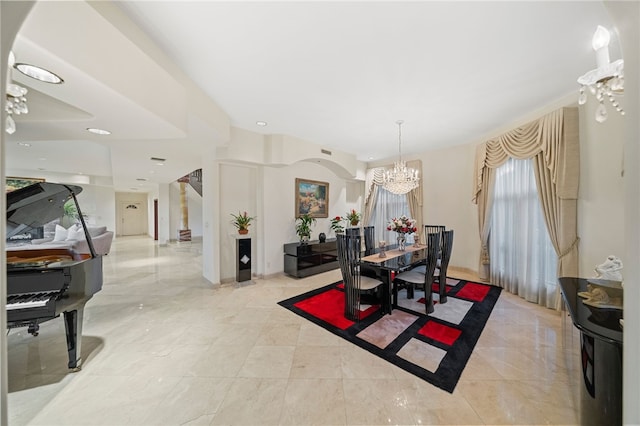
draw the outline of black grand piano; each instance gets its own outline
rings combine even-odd
[[[70,369],[79,369],[81,362],[81,348],[83,313],[86,302],[102,288],[102,258],[96,253],[76,197],[82,190],[79,186],[41,182],[7,193],[7,301],[6,308],[8,328],[28,327],[28,332],[37,337],[40,324],[63,314],[65,326]],[[41,235],[43,226],[52,221],[63,216],[65,203],[72,199],[77,209],[79,219],[82,225],[90,254],[81,254],[69,249],[24,249],[11,243],[35,235]]]

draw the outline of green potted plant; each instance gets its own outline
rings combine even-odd
[[[361,219],[361,214],[353,209],[351,209],[347,214],[345,218],[345,219],[349,221],[352,226],[357,226],[359,222]]]
[[[78,214],[77,209],[73,200],[68,200],[63,207],[63,215],[61,219],[61,225],[66,228],[70,226],[75,223],[78,218]]]
[[[305,213],[296,218],[296,223],[295,228],[296,232],[300,239],[301,243],[306,243],[310,239],[311,231],[311,225],[316,223],[316,219],[309,214],[310,213]]]
[[[232,213],[231,215],[233,218],[232,224],[238,229],[239,234],[248,234],[248,228],[250,225],[251,221],[255,219],[255,217],[249,217],[246,211],[243,213],[239,212],[238,215]]]
[[[332,218],[330,227],[335,233],[339,233],[344,232],[344,227],[342,224],[343,218],[339,216],[335,216],[337,217]]]

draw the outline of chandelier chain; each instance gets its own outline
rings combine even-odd
[[[403,120],[399,120],[396,122],[398,125],[398,133],[399,145],[398,143],[399,149],[399,161],[402,162],[401,145],[401,127],[403,123]]]

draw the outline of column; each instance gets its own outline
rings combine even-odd
[[[181,228],[178,232],[178,241],[191,241],[191,230],[189,229],[188,216],[188,207],[187,192],[186,187],[189,182],[189,177],[188,175],[178,179],[180,187],[180,197],[181,219]]]

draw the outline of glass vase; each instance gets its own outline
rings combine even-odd
[[[405,251],[406,249],[406,238],[404,234],[399,234],[397,238],[397,242],[398,250],[401,251]]]

